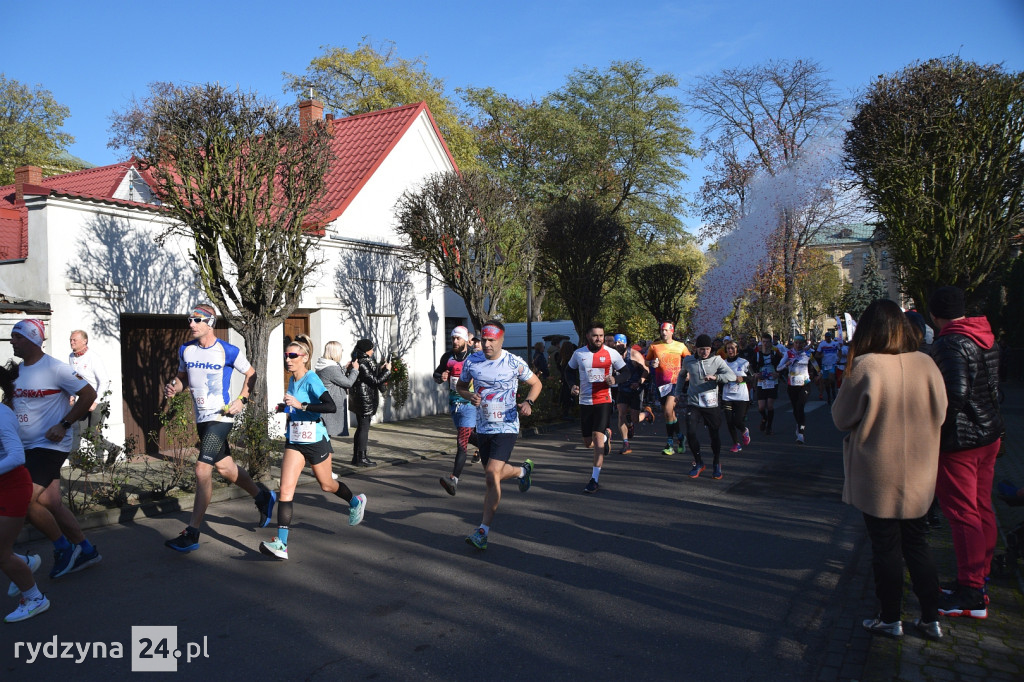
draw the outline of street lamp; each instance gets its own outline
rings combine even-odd
[[[427,314],[432,336],[432,354],[433,364],[436,365],[436,337],[439,319],[439,316],[432,301],[431,307]]]

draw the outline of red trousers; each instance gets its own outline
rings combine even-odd
[[[957,562],[957,581],[963,586],[979,589],[984,588],[984,579],[989,573],[997,539],[997,527],[991,499],[996,455],[1000,447],[1000,439],[993,443],[976,449],[940,453],[936,490],[936,494],[944,514],[950,526]]]

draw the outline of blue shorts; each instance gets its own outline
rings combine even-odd
[[[829,378],[834,377],[835,372],[835,368],[829,369],[824,369],[824,367],[821,371],[822,376],[825,378]]]
[[[470,403],[450,403],[450,411],[454,425],[458,428],[475,428],[477,420],[477,407]]]

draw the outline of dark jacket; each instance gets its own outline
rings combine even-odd
[[[354,384],[358,372],[354,367],[346,372],[340,364],[321,356],[315,363],[314,370],[324,384],[337,406],[337,411],[333,413],[320,415],[330,436],[348,436],[347,390]]]
[[[376,362],[372,357],[365,354],[360,354],[352,358],[359,363],[358,377],[349,392],[349,410],[359,416],[373,415],[379,407],[380,391],[390,376],[390,370],[379,369]]]
[[[953,452],[977,448],[993,443],[1003,433],[1003,422],[999,409],[996,394],[998,377],[999,355],[988,320],[983,317],[971,317],[953,321],[941,330],[932,347],[932,355],[944,379],[948,403],[945,420],[942,427],[940,452]]]

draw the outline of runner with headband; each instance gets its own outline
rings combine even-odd
[[[481,550],[487,549],[489,532],[501,498],[501,481],[517,477],[520,491],[525,493],[531,487],[534,464],[528,458],[519,468],[508,463],[519,433],[519,415],[529,416],[543,386],[524,360],[515,355],[503,350],[504,326],[499,320],[489,320],[481,331],[482,351],[473,353],[464,363],[455,388],[458,394],[477,408],[477,434],[481,460],[485,468],[486,488],[481,525],[466,538],[466,542]],[[520,381],[529,385],[528,395],[522,403],[516,404],[516,393]]]
[[[661,339],[652,343],[646,356],[649,365],[654,371],[654,386],[662,402],[667,439],[663,454],[671,455],[675,452],[682,454],[684,450],[683,435],[680,431],[675,412],[676,404],[676,382],[682,363],[682,358],[689,356],[690,352],[684,343],[674,340],[673,335],[675,330],[673,322],[663,321],[660,329]],[[674,439],[678,441],[673,450]]]
[[[477,419],[477,410],[470,402],[457,393],[456,387],[465,362],[471,354],[469,333],[466,326],[455,326],[451,333],[452,349],[443,354],[433,374],[434,381],[439,384],[445,384],[448,388],[450,413],[457,432],[457,447],[452,474],[440,477],[440,484],[448,494],[454,496],[468,456],[468,448],[470,444],[477,445],[475,430]]]

